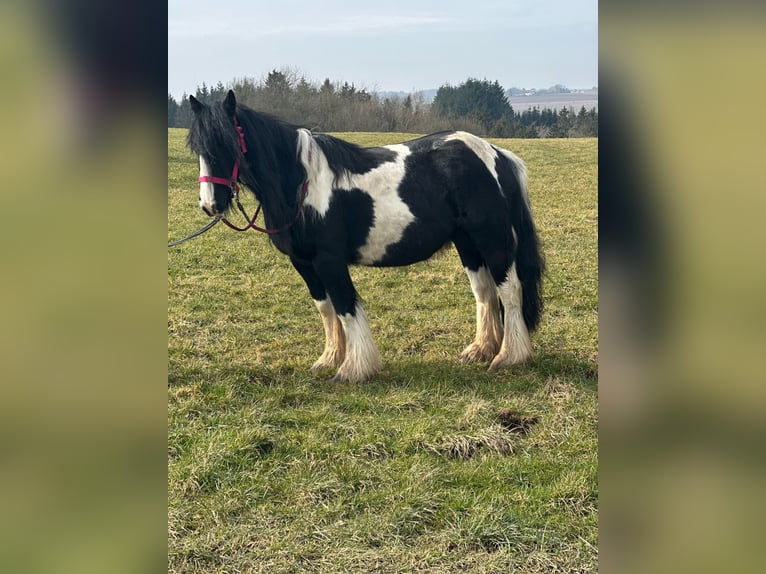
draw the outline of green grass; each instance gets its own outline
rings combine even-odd
[[[235,233],[220,225],[199,238],[168,251],[169,315],[168,462],[169,567],[172,572],[553,572],[588,572],[597,570],[597,139],[574,140],[491,140],[523,157],[530,171],[530,195],[547,260],[544,319],[534,338],[534,362],[490,375],[484,365],[462,365],[456,358],[473,337],[475,312],[470,287],[453,248],[427,262],[400,269],[352,268],[352,276],[363,299],[384,363],[383,371],[367,384],[337,384],[308,370],[323,348],[324,337],[319,316],[300,277],[262,234]],[[184,146],[185,130],[170,129],[168,144],[169,241],[199,228],[207,219],[197,206],[197,161]],[[400,142],[407,134],[339,134],[347,139],[368,145]],[[508,422],[509,413],[527,422],[523,431]]]

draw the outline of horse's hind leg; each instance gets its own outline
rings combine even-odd
[[[364,309],[358,299],[345,261],[331,256],[319,256],[313,261],[314,268],[325,286],[342,327],[345,338],[345,357],[334,378],[337,381],[360,382],[367,380],[380,370],[382,366],[380,355],[372,336]]]
[[[513,260],[513,244],[509,245],[508,238],[498,233],[492,235],[493,226],[487,226],[471,234],[471,238],[482,258],[496,286],[496,292],[503,306],[503,328],[500,348],[490,366],[490,370],[495,370],[504,366],[524,362],[532,356],[531,338],[522,314],[522,287],[516,271],[516,266]]]
[[[495,370],[504,366],[525,362],[532,357],[532,346],[529,331],[523,317],[522,308],[522,286],[517,274],[515,262],[507,270],[504,281],[498,283],[497,289],[505,310],[504,317],[504,331],[502,343],[500,350],[490,365],[490,370]]]
[[[491,360],[498,353],[503,337],[503,332],[497,292],[494,281],[479,252],[469,237],[463,231],[458,231],[453,240],[469,280],[476,303],[476,332],[474,340],[460,355],[460,360],[466,362],[482,362]]]
[[[325,288],[312,265],[290,259],[293,264],[305,281],[321,317],[325,333],[325,345],[323,353],[310,369],[314,371],[331,368],[336,369],[342,364],[345,357],[346,344],[342,325],[328,296]]]

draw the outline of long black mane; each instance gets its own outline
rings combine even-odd
[[[233,119],[224,110],[221,102],[209,107],[205,106],[192,116],[192,120],[187,139],[187,143],[191,151],[206,158],[224,164],[243,158],[239,145],[237,132],[234,128]]]

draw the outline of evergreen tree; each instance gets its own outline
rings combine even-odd
[[[263,87],[273,96],[279,98],[288,98],[292,89],[291,83],[287,76],[284,72],[275,69],[268,74]]]
[[[552,126],[550,134],[551,137],[563,138],[570,137],[570,131],[573,126],[573,120],[571,111],[567,108],[562,108],[558,113],[555,124]]]
[[[203,82],[201,87],[198,87],[195,94],[195,98],[202,102],[206,104],[210,104],[210,93],[205,83]]]
[[[549,128],[554,126],[557,121],[557,115],[555,111],[549,108],[545,108],[541,113],[541,124],[544,126]]]
[[[168,94],[168,114],[167,119],[168,123],[168,127],[178,127],[176,124],[176,118],[178,110],[178,105],[177,103],[171,94]]]
[[[439,88],[432,105],[437,114],[447,117],[465,117],[477,120],[488,128],[502,119],[512,122],[514,117],[512,108],[505,94],[503,89],[497,81],[479,80],[470,77],[467,81],[456,87],[446,85]]]
[[[344,82],[340,88],[338,92],[339,96],[344,99],[352,99],[356,93],[356,89],[353,83],[349,84],[348,82]]]
[[[209,96],[209,102],[214,103],[220,101],[224,99],[228,90],[226,88],[223,83],[219,81],[214,88],[211,86],[208,98]]]
[[[191,110],[188,95],[184,92],[176,113],[176,127],[189,128],[191,124]]]
[[[593,137],[598,137],[598,114],[594,106],[588,113],[590,120],[591,131],[589,135]]]

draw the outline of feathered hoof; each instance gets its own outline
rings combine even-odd
[[[491,372],[499,370],[510,366],[527,362],[531,357],[531,355],[521,355],[515,356],[503,353],[496,356],[495,357],[490,365],[488,370]]]
[[[321,360],[317,360],[310,368],[311,372],[316,373],[329,370],[336,368],[336,366],[332,364],[325,362]]]
[[[316,362],[312,365],[311,370],[313,372],[317,372],[327,370],[336,369],[342,365],[343,361],[343,357],[338,355],[337,353],[323,353]]]
[[[336,374],[332,379],[333,382],[340,382],[361,383],[366,381],[373,377],[381,369],[381,365],[377,364],[360,367],[359,365],[355,365],[348,361],[345,361],[338,370]]]
[[[460,355],[460,361],[465,363],[482,362],[486,362],[491,360],[497,352],[497,350],[495,346],[485,344],[481,344],[474,342],[467,347]]]

